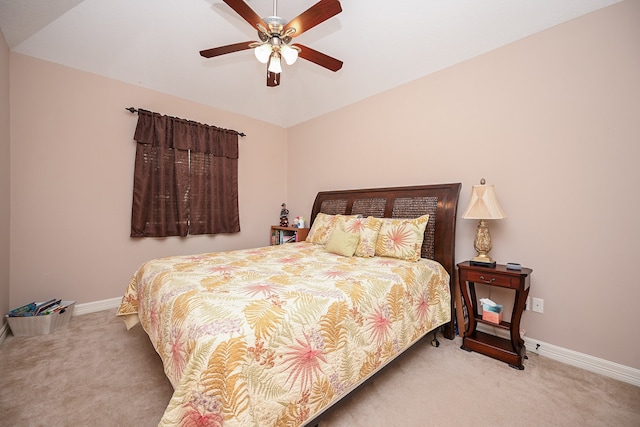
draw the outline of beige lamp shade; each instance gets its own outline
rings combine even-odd
[[[466,210],[462,216],[465,219],[504,219],[506,217],[499,204],[496,197],[493,185],[482,185],[473,185],[469,204]]]

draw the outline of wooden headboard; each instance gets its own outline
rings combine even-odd
[[[455,238],[457,207],[461,184],[457,183],[431,185],[351,190],[326,191],[318,193],[313,205],[310,222],[312,225],[317,213],[350,215],[359,214],[366,216],[397,218],[415,218],[425,214],[431,215],[426,228],[422,249],[422,257],[438,261],[450,274],[451,299],[452,303],[451,312],[452,321],[444,329],[444,335],[451,340],[454,336],[454,287],[456,283],[454,279],[455,267]]]

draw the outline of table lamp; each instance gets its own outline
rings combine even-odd
[[[486,220],[506,218],[497,200],[493,185],[485,185],[485,181],[483,177],[480,185],[473,185],[469,205],[462,216],[465,219],[478,219],[479,221],[474,242],[474,248],[478,255],[471,260],[471,265],[476,265],[490,267],[494,267],[497,263],[487,255],[492,248],[492,244],[488,226]]]

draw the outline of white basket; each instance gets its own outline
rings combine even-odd
[[[66,326],[72,317],[75,304],[75,301],[62,301],[61,305],[66,306],[65,312],[58,312],[46,315],[18,317],[12,317],[5,315],[9,324],[11,331],[14,336],[28,336],[45,335],[50,333],[59,328]]]

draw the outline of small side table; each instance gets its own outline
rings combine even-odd
[[[270,245],[278,245],[289,242],[298,242],[305,241],[307,237],[310,230],[309,228],[286,227],[273,225],[275,226],[271,226],[270,232],[271,240]]]
[[[505,362],[512,367],[520,370],[524,369],[523,361],[526,357],[526,348],[520,334],[520,320],[525,307],[530,288],[529,281],[532,270],[524,267],[520,270],[508,270],[505,265],[498,264],[494,267],[473,266],[467,261],[457,264],[460,289],[468,312],[469,322],[464,334],[461,348],[468,351],[475,351]],[[476,283],[492,286],[513,289],[515,293],[515,298],[511,321],[507,322],[503,321],[498,324],[483,320],[477,303],[475,288]],[[478,322],[510,331],[510,339],[503,338],[477,330]]]

